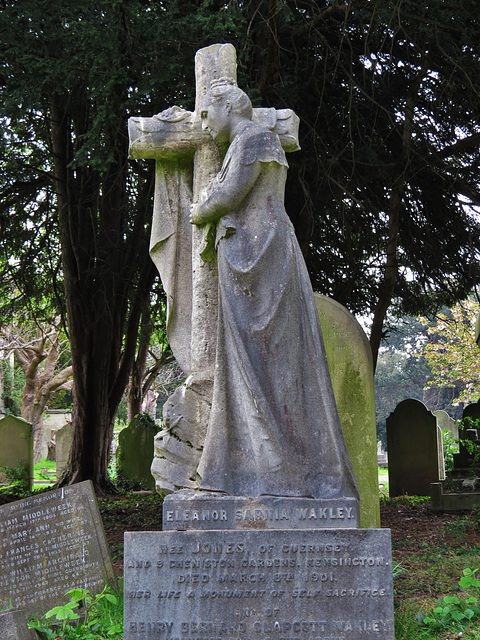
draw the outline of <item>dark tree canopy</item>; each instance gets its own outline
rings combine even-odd
[[[376,355],[389,311],[427,314],[466,295],[477,282],[480,241],[479,224],[471,212],[479,205],[480,78],[479,49],[480,5],[474,0],[397,1],[339,0],[203,0],[57,1],[3,0],[0,15],[0,87],[2,91],[2,135],[0,139],[0,216],[3,317],[21,307],[56,314],[66,310],[73,362],[75,387],[75,436],[69,481],[91,478],[99,488],[107,485],[106,468],[113,418],[133,365],[139,327],[156,274],[147,254],[153,179],[153,164],[127,161],[127,120],[130,115],[152,115],[175,103],[192,109],[194,98],[194,54],[197,49],[216,42],[232,42],[238,50],[239,80],[258,106],[292,107],[301,118],[301,152],[292,155],[286,203],[305,254],[314,288],[346,305],[354,313],[374,313],[371,342]]]

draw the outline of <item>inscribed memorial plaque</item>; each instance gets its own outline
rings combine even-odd
[[[206,530],[255,529],[301,529],[324,528],[358,528],[359,515],[358,502],[355,498],[341,498],[326,500],[317,500],[309,498],[300,498],[265,496],[250,498],[223,495],[206,492],[193,492],[185,490],[168,495],[164,500],[162,512],[163,520],[162,530],[181,530],[202,529]]]
[[[64,594],[74,588],[83,588],[95,593],[101,591],[106,583],[114,585],[115,579],[104,531],[91,481],[85,482],[34,496],[0,507],[0,609],[9,607],[25,609],[29,613],[39,613],[63,602]]]
[[[319,530],[153,532],[125,532],[124,581],[125,593],[124,640],[148,640],[158,637],[167,640],[213,639],[266,640],[274,635],[278,638],[356,640],[394,640],[390,533],[386,530]]]

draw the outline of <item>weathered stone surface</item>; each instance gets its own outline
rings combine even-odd
[[[449,416],[447,412],[442,410],[437,410],[432,412],[435,417],[437,421],[437,425],[441,428],[442,432],[447,431],[451,434],[452,438],[457,439],[459,438],[459,434],[458,423],[456,420]]]
[[[157,181],[151,251],[164,282],[168,300],[167,329],[172,347],[185,372],[195,380],[212,381],[214,361],[216,366],[211,406],[206,389],[195,399],[199,406],[192,411],[179,395],[173,407],[179,421],[175,424],[167,417],[169,434],[191,444],[194,430],[209,424],[197,470],[182,458],[183,486],[194,487],[200,476],[202,489],[223,491],[231,495],[282,495],[330,498],[357,494],[357,488],[339,424],[309,278],[290,222],[282,204],[287,164],[283,147],[297,150],[298,120],[290,110],[264,109],[253,117],[248,97],[236,85],[236,54],[232,45],[213,45],[196,52],[196,108],[194,116],[176,106],[166,110],[151,120],[131,120],[131,154],[157,158]],[[172,438],[160,437],[156,444],[156,460],[152,466],[158,488],[172,490],[182,477],[177,468],[175,483],[167,476],[172,470],[171,457],[179,457]],[[226,113],[220,138],[214,130],[214,120],[221,112],[207,104],[232,100],[232,90],[239,103]],[[232,142],[219,172],[223,143]],[[246,282],[232,286],[229,269]],[[217,311],[217,289],[222,290],[221,311]],[[185,208],[192,203],[191,221],[185,220]],[[213,211],[223,197],[221,217]],[[240,190],[244,193],[240,207],[234,194]],[[192,462],[197,462],[197,447],[192,444]],[[200,134],[207,127],[215,142]],[[182,425],[182,435],[174,432],[178,425]],[[256,316],[256,326],[246,326]],[[152,156],[153,146],[160,147]]]
[[[233,497],[207,492],[193,492],[184,489],[166,497],[163,504],[163,530],[178,530],[201,529],[207,530],[254,529],[301,529],[324,528],[358,528],[358,501],[353,498],[344,498],[328,500],[319,500],[304,498],[291,498],[264,496],[256,498]]]
[[[154,424],[148,423],[140,417],[134,417],[128,426],[121,430],[118,437],[118,446],[116,454],[116,464],[117,472],[123,480],[137,487],[147,490],[155,490],[155,481],[150,469],[154,454],[154,439],[158,431],[158,427]]]
[[[57,478],[60,479],[67,466],[73,435],[72,426],[71,422],[61,427],[56,433],[56,470]]]
[[[333,389],[343,433],[356,478],[360,496],[360,527],[380,527],[376,428],[373,363],[370,345],[364,331],[353,315],[341,304],[323,295],[315,294],[315,298],[323,335]]]
[[[265,639],[275,637],[302,640],[336,638],[347,640],[393,640],[393,598],[390,531],[374,529],[344,530],[288,531],[129,532],[125,534],[124,578],[125,592],[124,640],[148,640],[161,637],[210,639],[214,638]]]
[[[387,446],[389,465],[389,492],[391,497],[403,495],[417,495],[426,496],[430,495],[430,484],[439,481],[439,469],[438,436],[436,418],[420,401],[413,399],[407,399],[397,405],[396,410],[386,419],[387,435]]]
[[[62,602],[66,591],[75,588],[87,588],[93,593],[101,591],[106,583],[115,584],[113,569],[101,519],[91,481],[44,493],[0,507],[0,609],[10,606],[23,608],[29,613],[41,613]]]
[[[71,410],[51,410],[43,417],[42,432],[42,441],[40,454],[40,458],[47,458],[49,450],[49,444],[51,443],[53,434],[53,441],[55,441],[55,436],[57,431],[62,428],[66,424],[71,422]]]
[[[0,611],[0,636],[1,640],[35,640],[37,636],[34,630],[29,630],[26,620],[26,615],[25,611],[19,610]]]
[[[8,467],[12,469],[23,468],[23,475],[30,489],[33,483],[33,434],[32,425],[25,420],[10,415],[6,415],[0,419],[0,467]],[[0,483],[10,483],[7,475],[0,471]]]

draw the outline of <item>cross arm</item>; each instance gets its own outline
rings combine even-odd
[[[192,154],[202,143],[211,140],[208,132],[202,130],[199,116],[194,112],[186,111],[178,107],[173,107],[156,116],[150,117],[130,117],[128,122],[129,136],[129,157],[133,159],[151,159],[166,160]],[[253,112],[253,119],[256,123],[267,127],[278,135],[283,148],[287,152],[296,151],[300,149],[298,138],[299,117],[290,109],[256,108]]]

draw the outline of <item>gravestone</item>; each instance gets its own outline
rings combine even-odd
[[[393,640],[393,596],[390,531],[358,528],[358,495],[335,406],[311,287],[302,286],[308,276],[290,225],[283,215],[283,188],[287,165],[277,137],[270,135],[279,114],[270,112],[272,127],[261,129],[251,123],[247,97],[236,86],[235,57],[232,45],[214,45],[196,53],[197,97],[196,114],[180,114],[176,106],[161,115],[160,122],[145,123],[142,128],[161,132],[149,146],[144,144],[143,157],[157,157],[163,153],[178,154],[178,145],[203,147],[199,123],[218,141],[232,140],[219,173],[195,196],[195,183],[190,221],[196,225],[209,221],[209,207],[224,213],[217,230],[218,281],[220,290],[215,372],[195,367],[183,390],[190,389],[191,409],[197,408],[195,394],[215,408],[218,421],[209,420],[206,443],[198,469],[194,464],[191,479],[195,483],[197,470],[205,491],[182,490],[166,496],[163,506],[163,532],[126,532],[124,555],[124,640],[147,640],[155,638],[236,638],[240,640],[275,637],[296,639]],[[302,292],[273,322],[269,312],[279,308],[286,289]],[[271,245],[278,250],[261,259],[261,271],[249,280],[242,277],[259,263],[250,258]],[[201,338],[190,361],[212,365],[211,352],[201,356],[197,349],[212,349]],[[301,424],[295,411],[300,407],[319,407],[315,417]],[[185,415],[177,412],[187,394],[182,391],[172,409],[172,423],[179,424]],[[193,303],[203,305],[210,296],[193,284]],[[286,345],[291,348],[292,358],[281,358],[281,375],[270,378]],[[203,427],[203,412],[191,410],[192,430]],[[271,278],[273,285],[266,298],[251,293]],[[177,140],[174,151],[161,139],[169,117],[171,126],[168,140]],[[204,174],[205,154],[195,155],[195,173]],[[257,344],[259,334],[264,340],[256,358],[249,358],[251,343]],[[336,437],[313,458],[319,443],[334,432]],[[213,394],[206,396],[202,380],[214,378]],[[275,395],[286,380],[290,383],[290,397]],[[234,371],[237,387],[223,402],[225,388],[230,388]],[[181,175],[177,180],[177,200],[185,195]],[[205,337],[205,327],[213,327],[192,314],[192,326],[198,321]],[[234,217],[246,201],[252,205],[240,219]],[[280,431],[283,447],[277,448],[278,433],[268,429],[272,425]],[[279,481],[272,491],[259,490],[273,480]],[[315,436],[302,440],[306,427],[315,430]],[[230,261],[240,259],[236,273],[229,270]],[[322,366],[310,368],[322,351]],[[251,375],[260,384],[244,388]],[[242,313],[252,302],[257,314]],[[212,250],[207,237],[201,256]],[[232,360],[228,357],[238,353],[239,341],[245,352]],[[300,390],[302,400],[298,404],[290,399]],[[237,245],[239,239],[252,239],[247,247]],[[268,406],[272,422],[263,421]],[[202,90],[208,90],[206,100],[201,100]],[[298,464],[300,449],[305,464]],[[304,312],[296,323],[298,308]],[[263,215],[269,223],[259,225]],[[243,440],[241,447],[231,443]]]
[[[56,445],[55,449],[56,453],[56,471],[57,479],[60,479],[67,466],[73,437],[73,430],[72,423],[68,422],[56,432]]]
[[[442,431],[448,431],[454,440],[458,440],[459,436],[459,432],[458,423],[455,419],[451,418],[447,412],[442,410],[437,410],[432,413],[436,418],[438,427],[439,426]]]
[[[48,410],[48,412],[43,419],[42,434],[42,441],[41,445],[40,458],[47,459],[50,443],[55,440],[54,434],[66,424],[71,422],[71,410]]]
[[[32,425],[25,420],[9,415],[7,415],[0,419],[0,467],[6,467],[13,469],[23,468],[23,476],[29,487],[33,485],[33,434]],[[0,470],[0,483],[5,484],[10,484],[9,476]]]
[[[92,594],[100,593],[106,584],[116,585],[108,547],[92,484],[87,481],[75,485],[37,495],[0,507],[0,610],[8,607],[21,608],[30,614],[40,614],[63,602],[65,593],[74,588],[88,589]]]
[[[334,393],[344,437],[356,477],[360,495],[360,527],[380,527],[380,522],[375,408],[373,363],[370,345],[364,331],[353,315],[341,304],[320,294],[314,294],[322,330]]]
[[[158,429],[156,425],[146,421],[140,416],[135,416],[128,426],[121,430],[118,437],[118,445],[116,453],[116,465],[117,473],[121,479],[141,489],[155,490],[155,481],[151,473],[150,469],[154,455],[154,438],[157,433]]]
[[[469,418],[473,421],[480,420],[480,400],[479,402],[468,404],[464,409],[462,413],[462,420],[465,420],[465,418]]]
[[[377,460],[378,466],[384,467],[388,467],[388,457],[383,447],[382,441],[378,441],[377,446]]]
[[[34,630],[29,630],[26,619],[26,612],[19,610],[8,610],[6,611],[0,611],[0,636],[1,640],[36,640],[38,637]]]
[[[387,419],[387,446],[389,467],[389,489],[390,497],[405,495],[415,495],[426,496],[430,495],[430,485],[439,481],[439,439],[436,418],[420,401],[413,399],[407,399],[398,404],[395,410]]]

